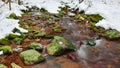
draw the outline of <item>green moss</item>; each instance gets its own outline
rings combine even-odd
[[[10,34],[7,36],[5,37],[9,39],[9,40],[12,39],[19,37],[19,35],[14,34]]]
[[[77,49],[76,48],[72,43],[65,39],[61,37],[57,36],[55,36],[51,44],[47,46],[47,50],[49,55],[59,55],[63,54],[68,51],[76,51]]]
[[[16,14],[15,13],[11,13],[9,17],[7,18],[14,19],[18,19],[20,17],[16,16]]]
[[[57,25],[54,27],[53,28],[54,32],[61,32],[65,30],[65,28],[61,26]]]
[[[36,34],[37,37],[41,37],[46,35],[46,32],[41,30]]]
[[[8,67],[2,64],[0,64],[0,68],[8,68]]]
[[[31,49],[32,50],[27,50],[20,53],[20,56],[25,64],[28,65],[29,65],[41,62],[42,61],[46,59],[40,54],[40,53],[35,50]]]
[[[30,44],[29,43],[28,48],[33,49],[42,50],[43,49],[43,45],[39,43],[35,42],[34,42]]]
[[[34,13],[28,10],[20,10],[24,13],[21,15],[28,14],[30,15]]]
[[[14,68],[23,68],[14,63],[11,63],[11,67]]]
[[[2,45],[6,45],[10,43],[10,40],[7,38],[4,38],[0,39],[0,44]]]
[[[14,38],[13,40],[15,43],[16,44],[20,45],[22,43],[23,39],[21,38]]]
[[[89,39],[91,40],[88,40],[86,41],[87,45],[91,46],[95,46],[96,44],[95,40]]]
[[[44,13],[48,13],[48,12],[45,8],[41,8],[40,11],[40,12]]]
[[[59,17],[64,17],[62,16],[68,15],[69,9],[70,7],[67,5],[63,6],[65,7],[58,7],[61,9],[57,12],[59,12]]]
[[[90,21],[95,22],[97,23],[98,21],[103,19],[103,17],[98,14],[90,14],[92,15],[87,15],[90,20]]]
[[[12,48],[11,47],[6,45],[7,46],[4,46],[0,47],[0,51],[3,51],[4,54],[11,54],[12,52]]]
[[[106,30],[106,31],[104,35],[105,37],[111,40],[118,39],[120,38],[120,32],[114,29],[112,30]]]

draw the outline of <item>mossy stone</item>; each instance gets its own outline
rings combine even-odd
[[[47,50],[49,55],[59,55],[63,54],[67,51],[76,51],[77,50],[75,46],[70,42],[62,37],[58,36],[55,36],[51,44],[47,46]]]
[[[42,61],[46,59],[40,54],[40,53],[33,49],[29,50],[27,50],[20,53],[20,56],[23,61],[26,65],[30,65],[41,62]]]
[[[0,68],[9,68],[3,64],[0,64]]]
[[[0,51],[3,51],[4,54],[11,54],[13,52],[11,47],[6,45],[1,47],[0,46]]]
[[[39,43],[35,42],[33,42],[27,46],[29,47],[27,48],[33,49],[42,50],[43,49],[43,45]]]

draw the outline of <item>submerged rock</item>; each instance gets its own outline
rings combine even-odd
[[[62,37],[56,36],[55,36],[51,44],[47,46],[47,50],[49,55],[59,55],[63,54],[68,51],[76,51],[77,50],[75,46],[70,42]]]
[[[2,64],[0,64],[0,68],[8,68],[8,67]]]
[[[12,48],[11,47],[6,45],[7,46],[4,46],[0,47],[0,51],[3,51],[4,54],[11,54],[12,52]]]
[[[35,50],[31,49],[32,50],[27,50],[20,53],[20,56],[23,61],[26,65],[29,65],[41,62],[42,61],[45,59],[40,53]]]
[[[11,63],[12,68],[23,68],[14,63]]]
[[[43,49],[43,45],[39,43],[35,42],[34,42],[30,44],[29,43],[28,48],[33,49],[42,50]]]

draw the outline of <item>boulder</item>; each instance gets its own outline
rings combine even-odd
[[[30,65],[41,62],[42,61],[45,59],[40,53],[33,49],[29,50],[27,50],[20,53],[20,56],[23,61],[26,65]]]
[[[35,42],[32,42],[32,43],[28,45],[28,48],[32,49],[41,50],[43,49],[43,45],[39,43]]]
[[[4,46],[0,47],[0,51],[3,51],[4,54],[11,54],[13,52],[11,47],[6,45],[7,46]]]
[[[58,36],[55,36],[51,44],[47,46],[47,50],[49,55],[59,55],[63,54],[68,51],[76,51],[77,49],[72,43],[62,37]]]

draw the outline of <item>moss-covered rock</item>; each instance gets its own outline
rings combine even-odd
[[[40,12],[44,13],[48,13],[48,12],[45,8],[41,8],[40,11]]]
[[[61,31],[65,30],[65,28],[61,26],[57,25],[54,27],[53,28],[54,32],[63,32]]]
[[[20,53],[20,56],[23,61],[26,65],[29,65],[41,62],[42,61],[45,59],[40,53],[35,50],[31,49],[32,50],[27,50]]]
[[[89,39],[91,40],[87,40],[86,43],[87,45],[91,46],[95,46],[96,44],[95,40]]]
[[[14,63],[11,63],[11,67],[14,68],[23,68]]]
[[[118,39],[120,38],[120,32],[116,30],[112,29],[114,30],[106,30],[106,33],[104,35],[105,37],[111,40]]]
[[[77,50],[75,46],[70,42],[62,37],[56,36],[55,36],[51,44],[47,46],[47,50],[49,55],[59,55],[63,54],[68,51],[76,51]]]
[[[10,35],[6,36],[6,38],[11,39],[13,39],[19,37],[19,35],[13,34],[8,34]]]
[[[23,39],[21,38],[14,38],[13,40],[15,43],[16,44],[20,45],[22,43]]]
[[[96,22],[97,24],[98,21],[103,19],[103,17],[98,14],[90,14],[92,15],[87,15],[88,17],[92,22]]]
[[[46,35],[46,32],[41,30],[36,34],[37,37],[41,37]]]
[[[10,43],[10,40],[7,38],[4,38],[0,39],[0,44],[2,45],[6,45]]]
[[[39,43],[35,42],[34,42],[30,44],[29,43],[28,48],[33,49],[42,50],[43,49],[43,45]]]
[[[14,19],[18,19],[20,17],[16,16],[16,14],[15,13],[11,13],[9,17],[7,18]]]
[[[0,68],[9,68],[3,64],[0,64]]]
[[[11,54],[13,52],[11,47],[6,45],[7,46],[4,46],[0,47],[0,51],[3,51],[4,54]]]

